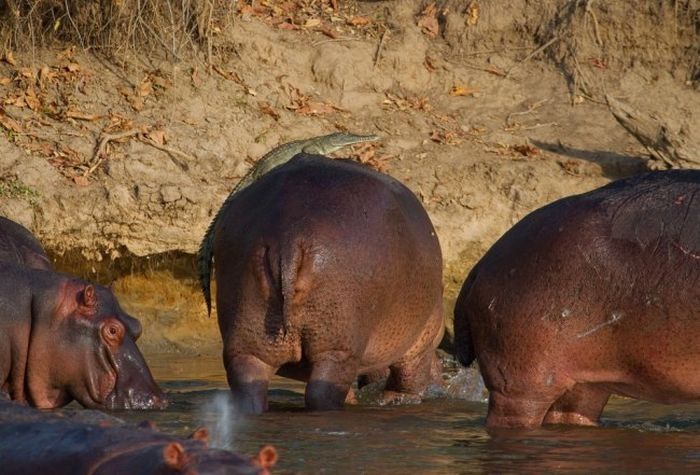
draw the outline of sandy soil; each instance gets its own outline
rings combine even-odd
[[[674,11],[663,1],[659,11],[628,6],[551,0],[535,7],[525,2],[442,2],[440,6],[406,0],[366,2],[342,1],[335,12],[328,2],[297,2],[308,6],[291,20],[278,21],[273,10],[241,8],[232,27],[220,31],[210,65],[203,54],[175,60],[162,51],[134,52],[115,62],[68,44],[4,55],[0,68],[0,122],[5,133],[0,141],[0,212],[32,228],[56,260],[57,266],[106,282],[113,280],[127,307],[145,322],[144,344],[149,351],[218,352],[218,335],[214,317],[208,320],[195,282],[194,253],[217,207],[255,159],[280,143],[340,130],[382,135],[381,144],[345,152],[400,179],[420,197],[436,226],[444,253],[446,317],[449,326],[454,298],[471,266],[505,230],[533,209],[560,197],[593,189],[613,179],[646,170],[644,149],[616,123],[601,97],[605,92],[667,119],[671,126],[697,132],[699,123],[697,6]]]

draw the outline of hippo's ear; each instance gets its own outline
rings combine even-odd
[[[256,456],[251,459],[252,463],[265,470],[273,467],[276,463],[278,459],[278,455],[276,449],[270,445],[266,445],[261,448],[259,452]]]
[[[201,427],[197,429],[190,435],[190,439],[197,440],[203,442],[205,446],[208,446],[209,438],[209,433],[206,427]]]
[[[82,295],[82,304],[88,307],[94,307],[97,301],[95,290],[93,285],[87,284],[83,290]]]
[[[162,455],[163,456],[163,460],[167,468],[177,471],[183,470],[187,462],[187,455],[182,445],[176,442],[172,442],[164,447]]]

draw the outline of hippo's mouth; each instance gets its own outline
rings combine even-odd
[[[103,399],[103,406],[110,410],[131,410],[164,409],[167,405],[167,398],[156,388],[152,388],[139,377],[133,378],[134,374],[143,377],[143,374],[133,369],[142,366],[128,354],[115,357],[109,349],[104,348],[105,357],[103,363],[104,369],[109,375],[108,381],[112,382]]]

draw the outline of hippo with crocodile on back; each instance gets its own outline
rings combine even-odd
[[[618,181],[587,193],[565,198],[532,212],[501,237],[471,271],[463,286],[455,307],[455,343],[460,361],[466,365],[476,358],[490,393],[487,426],[536,428],[544,422],[595,425],[611,393],[667,404],[700,400],[700,170],[654,172]]]
[[[37,239],[23,226],[5,217],[0,217],[0,262],[12,262],[32,268],[48,270],[52,269],[49,259],[45,251]]]
[[[341,409],[352,383],[361,375],[382,374],[390,368],[384,400],[391,401],[409,394],[414,400],[432,383],[440,380],[440,367],[435,351],[443,335],[441,249],[429,217],[412,192],[395,179],[348,160],[335,160],[303,153],[266,174],[238,194],[223,211],[215,231],[214,254],[217,285],[216,298],[219,325],[224,344],[224,359],[228,380],[239,409],[256,414],[267,409],[267,386],[274,373],[308,382],[304,402],[309,410]]]
[[[111,290],[71,276],[51,271],[32,269],[12,263],[0,263],[0,395],[41,408],[53,408],[62,406],[74,399],[84,406],[93,408],[128,409],[163,408],[166,403],[165,397],[154,381],[148,367],[135,343],[141,332],[140,323],[121,309]]]
[[[266,475],[277,459],[276,450],[270,446],[263,447],[255,458],[247,458],[228,451],[208,448],[208,435],[205,428],[195,431],[190,438],[175,437],[158,432],[152,424],[143,424],[138,428],[125,425],[120,420],[106,421],[100,416],[100,424],[92,424],[68,418],[61,414],[48,414],[10,402],[0,400],[0,473],[16,475],[47,473],[54,475],[112,475],[116,474],[141,475]]]

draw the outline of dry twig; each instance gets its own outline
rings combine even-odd
[[[560,36],[555,36],[543,45],[539,47],[526,56],[524,59],[514,65],[506,72],[504,77],[509,77],[512,72],[521,66],[530,59],[536,55],[542,52],[560,39]]]
[[[376,68],[380,59],[384,44],[386,39],[389,34],[389,29],[385,28],[379,43],[376,51],[374,60],[373,67]]]
[[[636,139],[643,145],[652,156],[653,168],[700,168],[700,147],[691,145],[683,135],[672,132],[668,124],[660,118],[651,116],[615,99],[609,95],[605,96],[609,108],[616,120]]]

